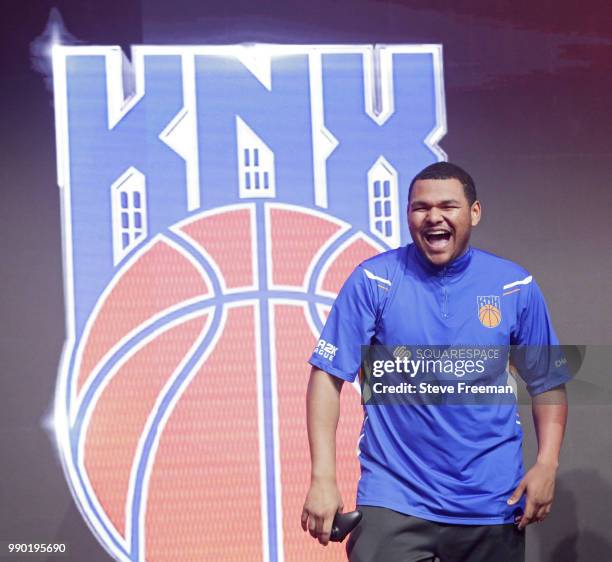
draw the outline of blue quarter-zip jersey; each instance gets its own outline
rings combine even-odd
[[[309,363],[330,374],[353,383],[360,366],[362,344],[496,346],[520,345],[547,346],[558,345],[542,293],[530,274],[517,264],[494,255],[471,247],[461,256],[442,268],[433,266],[412,243],[366,260],[357,267],[345,282],[334,304]],[[358,487],[357,504],[386,507],[403,513],[435,521],[462,524],[497,524],[511,522],[516,507],[505,503],[523,476],[521,445],[522,434],[515,401],[509,403],[478,405],[364,406],[364,419],[359,445],[361,476]],[[554,371],[526,378],[527,389],[532,396],[568,381],[567,373]]]

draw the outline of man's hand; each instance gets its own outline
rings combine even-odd
[[[508,504],[512,505],[518,502],[522,495],[526,492],[526,505],[524,513],[518,525],[519,530],[524,529],[529,523],[543,521],[550,512],[554,495],[555,481],[558,466],[541,463],[536,463],[526,474],[508,500]]]
[[[301,520],[302,527],[304,531],[308,530],[313,538],[318,539],[321,544],[326,546],[329,541],[333,519],[337,512],[342,512],[344,506],[342,500],[339,490],[335,482],[331,480],[312,481],[306,498],[302,513]]]
[[[317,538],[321,544],[328,545],[333,519],[337,511],[342,511],[343,503],[336,482],[336,465],[335,461],[336,443],[336,433],[340,410],[340,397],[343,381],[313,366],[307,390],[307,425],[311,459],[311,483],[302,512],[301,523],[304,531],[308,530],[313,538]]]
[[[567,399],[565,386],[562,385],[532,397],[532,410],[538,443],[538,451],[537,462],[527,473],[509,499],[508,504],[513,506],[526,492],[526,508],[518,526],[521,530],[534,521],[538,522],[543,521],[550,512],[553,499],[559,455],[567,418]]]

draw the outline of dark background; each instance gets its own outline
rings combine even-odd
[[[252,41],[286,43],[443,43],[448,134],[440,143],[451,159],[468,169],[475,178],[484,209],[484,220],[475,232],[473,244],[517,261],[531,271],[544,291],[561,341],[574,344],[610,344],[612,305],[612,120],[608,114],[612,87],[612,4],[605,2],[431,0],[427,2],[340,0],[297,2],[293,0],[199,2],[38,1],[2,2],[0,63],[1,67],[0,235],[1,261],[0,410],[0,541],[66,542],[72,555],[54,559],[96,562],[111,560],[84,523],[70,495],[53,442],[43,423],[50,411],[64,332],[59,191],[56,185],[52,98],[44,76],[45,58],[32,57],[32,42],[44,32],[51,7],[57,6],[71,35],[85,44],[122,45],[146,43],[235,43]],[[609,507],[612,503],[612,404],[591,405],[578,401],[572,406],[553,513],[546,523],[528,529],[528,559],[532,561],[605,560],[612,554]],[[527,406],[522,406],[528,466],[535,457],[535,443]]]

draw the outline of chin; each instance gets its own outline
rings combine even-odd
[[[453,260],[454,254],[452,251],[442,253],[427,253],[423,252],[430,262],[436,265],[441,266],[445,265]]]
[[[436,255],[429,256],[429,259],[433,264],[442,266],[446,264],[451,261],[451,256],[447,255],[443,255],[435,254]]]

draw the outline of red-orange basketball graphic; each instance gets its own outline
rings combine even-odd
[[[340,285],[360,261],[380,252],[384,248],[338,219],[298,206],[269,203],[232,205],[192,216],[157,237],[127,261],[98,301],[71,356],[66,388],[69,417],[65,465],[76,498],[91,527],[111,549],[115,559],[137,562],[264,561],[273,558],[289,562],[345,560],[343,544],[323,548],[300,528],[300,515],[309,483],[310,467],[305,415],[305,397],[310,367],[306,362]],[[359,472],[357,443],[363,415],[357,388],[346,387],[342,394],[341,421],[337,436],[339,484],[347,510],[353,507]],[[481,310],[482,324],[500,322],[493,309]]]

